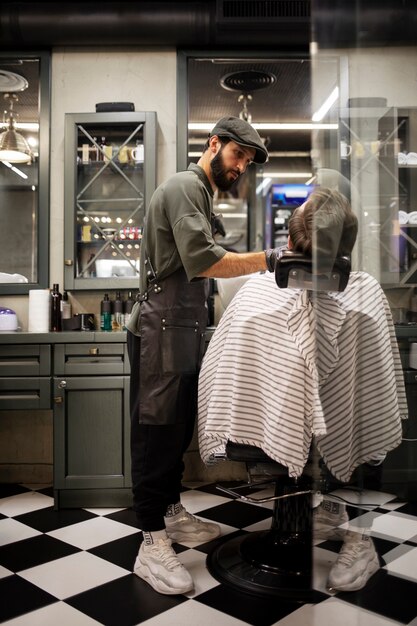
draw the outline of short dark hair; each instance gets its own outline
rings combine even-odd
[[[336,190],[318,186],[309,196],[303,208],[299,207],[295,209],[289,223],[289,233],[294,249],[309,256],[317,255],[317,259],[333,263],[336,256],[350,256],[357,237],[358,227],[358,221],[346,197]]]
[[[230,137],[218,136],[219,139],[223,147],[223,145],[225,145],[231,141]],[[203,148],[203,154],[208,150],[211,137],[212,136],[209,136]]]

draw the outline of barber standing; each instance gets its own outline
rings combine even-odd
[[[204,522],[187,512],[180,503],[181,481],[184,467],[183,456],[192,438],[196,411],[198,372],[203,353],[207,316],[208,278],[233,277],[267,269],[274,271],[277,250],[240,254],[226,251],[214,241],[212,226],[214,215],[212,210],[214,190],[228,191],[251,163],[266,163],[268,153],[257,131],[247,122],[235,117],[223,117],[213,128],[197,165],[191,164],[187,170],[173,175],[156,189],[149,206],[141,247],[140,274],[140,295],[132,313],[127,339],[131,369],[131,442],[133,506],[144,537],[134,567],[135,574],[147,581],[156,591],[166,594],[186,593],[193,588],[192,578],[180,562],[171,546],[171,541],[207,542],[220,534],[217,524]]]

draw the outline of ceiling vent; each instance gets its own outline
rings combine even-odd
[[[265,88],[275,83],[276,79],[274,74],[268,72],[253,70],[248,70],[246,71],[240,71],[229,73],[221,78],[220,83],[223,88],[230,91],[238,91],[246,93]]]
[[[216,4],[217,22],[220,26],[241,26],[244,24],[249,25],[272,24],[270,23],[296,22],[301,23],[310,21],[310,12],[311,0],[217,0]]]

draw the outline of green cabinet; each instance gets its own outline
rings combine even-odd
[[[54,492],[56,508],[95,506],[127,506],[131,505],[129,386],[129,368],[126,343],[61,343],[55,346],[54,361],[53,396],[54,418]]]
[[[55,508],[76,507],[129,507],[131,502],[130,441],[130,421],[129,400],[130,370],[125,333],[71,332],[36,334],[23,332],[3,334],[0,349],[0,411],[50,409],[53,413],[53,448],[54,476],[53,481]]]
[[[138,285],[140,248],[145,212],[156,185],[156,158],[157,124],[155,112],[124,112],[113,113],[67,114],[65,130],[65,238],[64,245],[65,265],[64,286],[66,290],[83,289],[137,289]]]
[[[26,345],[0,345],[0,410],[50,409],[50,377],[51,349],[49,345],[30,344]]]

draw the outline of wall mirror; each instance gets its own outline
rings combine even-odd
[[[225,235],[218,237],[221,244],[228,249],[240,252],[256,250],[286,242],[288,221],[292,208],[302,203],[307,195],[312,181],[311,144],[312,132],[317,126],[312,120],[311,85],[310,77],[311,69],[308,55],[266,55],[262,53],[206,53],[188,51],[179,53],[178,96],[178,169],[186,169],[189,163],[198,161],[210,130],[220,117],[230,115],[243,117],[255,126],[266,144],[270,155],[269,162],[262,166],[251,165],[235,187],[226,194],[216,194],[214,209],[223,216]]]
[[[0,52],[0,90],[1,108],[0,147],[0,294],[27,294],[30,288],[48,287],[49,235],[49,153],[50,57],[48,53],[32,53]]]

